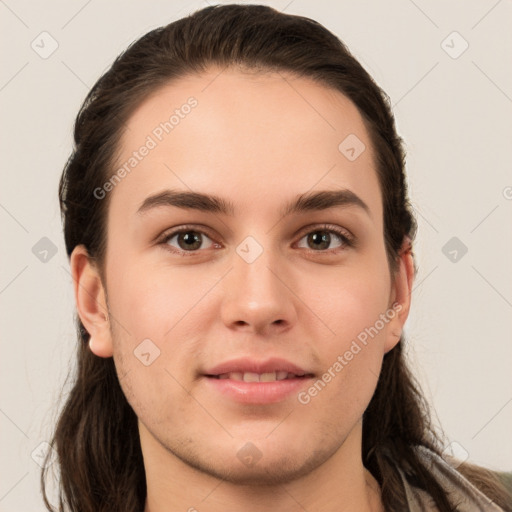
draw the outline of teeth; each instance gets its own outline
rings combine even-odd
[[[251,382],[270,382],[283,380],[288,379],[295,378],[298,376],[290,372],[285,371],[279,371],[275,372],[272,372],[260,374],[252,372],[235,372],[225,373],[218,376],[219,379],[229,379],[238,381]]]

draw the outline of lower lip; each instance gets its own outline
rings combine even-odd
[[[280,381],[264,382],[251,382],[239,381],[228,379],[221,379],[210,377],[205,377],[208,384],[221,393],[230,398],[240,403],[249,404],[267,404],[280,402],[289,396],[294,393],[298,393],[300,389],[309,385],[312,378],[308,377],[289,379],[285,379]]]

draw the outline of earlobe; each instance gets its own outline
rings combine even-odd
[[[90,336],[89,347],[94,354],[100,357],[112,357],[113,351],[105,291],[98,268],[91,260],[85,247],[81,244],[73,250],[70,259],[71,274],[73,279],[75,301],[79,317]]]
[[[386,353],[392,349],[399,342],[403,327],[408,317],[410,311],[412,287],[415,274],[414,259],[412,251],[411,241],[409,237],[405,237],[399,256],[399,267],[395,275],[390,300],[390,308],[394,309],[394,314],[388,325],[387,335],[384,348]]]

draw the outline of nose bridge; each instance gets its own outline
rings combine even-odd
[[[281,262],[278,250],[272,246],[268,236],[264,245],[253,236],[247,236],[236,248],[233,257],[233,267],[225,284],[227,288],[224,295],[222,315],[225,323],[231,325],[248,324],[258,331],[272,325],[287,325],[292,323],[295,317],[294,306],[291,291],[282,283],[283,276],[280,270],[285,262]]]
[[[247,236],[236,248],[236,258],[234,258],[234,272],[240,286],[237,288],[247,295],[247,299],[262,303],[274,300],[276,295],[280,295],[282,285],[276,277],[277,269],[279,265],[277,251],[272,246],[268,236],[262,244],[253,236]]]

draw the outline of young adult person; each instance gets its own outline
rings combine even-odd
[[[130,46],[92,88],[75,122],[75,146],[62,175],[60,193],[66,245],[73,277],[78,317],[78,363],[76,379],[53,437],[61,482],[59,510],[139,512],[198,511],[438,511],[510,510],[510,497],[491,471],[466,463],[451,466],[441,456],[443,445],[430,422],[427,405],[404,359],[403,327],[409,312],[415,270],[412,245],[417,227],[407,197],[403,150],[386,96],[338,38],[317,22],[257,5],[210,6],[147,34]]]

